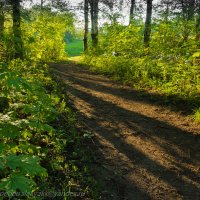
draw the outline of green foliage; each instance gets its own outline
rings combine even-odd
[[[91,178],[88,174],[88,168],[85,164],[89,156],[83,144],[85,138],[80,135],[74,128],[75,118],[74,114],[67,106],[65,97],[62,93],[63,89],[59,81],[55,82],[49,74],[49,68],[45,65],[40,63],[64,60],[67,58],[65,50],[66,44],[64,38],[66,32],[74,35],[74,21],[73,14],[66,12],[52,12],[48,9],[41,10],[39,9],[23,10],[21,29],[23,45],[24,60],[13,59],[15,51],[14,47],[15,39],[12,32],[12,18],[9,12],[6,16],[4,35],[0,39],[0,142],[0,190],[5,194],[8,199],[41,199],[52,198],[48,195],[55,195],[59,192],[65,192],[70,199],[74,199],[73,192],[82,192],[84,196],[89,196],[91,192],[90,187]],[[34,192],[47,192],[47,196],[38,197]],[[79,42],[78,46],[81,46]],[[92,186],[94,185],[94,180]]]
[[[21,174],[13,173],[8,177],[1,180],[0,187],[1,190],[6,190],[8,196],[12,196],[12,194],[18,190],[21,190],[19,191],[29,194],[27,193],[31,193],[31,188],[36,185],[35,184],[34,181],[33,181],[29,179],[23,175]]]
[[[42,115],[42,109],[39,105],[37,99],[42,96],[46,96],[45,100],[49,99],[48,103],[50,103],[50,98],[45,92],[40,81],[44,80],[40,70],[41,77],[38,77],[38,81],[33,79],[35,74],[40,69],[36,69],[33,67],[29,67],[33,69],[29,71],[24,67],[29,63],[23,63],[20,61],[14,61],[8,65],[1,64],[0,69],[0,74],[1,98],[8,99],[9,103],[7,107],[3,109],[0,115],[1,120],[0,127],[0,138],[2,144],[0,148],[0,172],[1,178],[0,189],[4,191],[9,195],[17,190],[28,193],[32,192],[36,184],[34,180],[35,175],[45,177],[47,174],[45,169],[39,164],[40,160],[38,151],[36,150],[39,146],[33,144],[33,134],[36,138],[37,135],[47,131],[52,132],[50,128],[44,124],[45,129],[36,132],[35,134],[30,125],[32,119],[35,119],[38,113],[32,112],[27,114],[27,113],[23,111],[23,107],[27,104],[31,105],[34,107],[33,111],[38,105],[38,109],[41,113],[39,114]],[[38,124],[42,122],[43,118],[37,119]],[[47,109],[51,108],[50,104]],[[39,91],[35,90],[39,88]]]
[[[197,122],[200,122],[200,108],[196,110],[194,117]]]
[[[70,57],[77,56],[79,56],[82,52],[83,54],[83,41],[79,39],[77,39],[73,40],[74,41],[68,43],[66,46],[66,51]]]
[[[116,23],[111,25],[107,25],[101,30],[100,39],[99,37],[100,47],[100,51],[108,55],[112,55],[113,52],[115,52],[119,55],[126,57],[132,57],[133,55],[137,56],[141,55],[141,49],[143,45],[143,39],[141,27],[137,27],[133,25],[128,26],[130,27],[125,27],[119,24]]]
[[[22,19],[21,26],[21,31],[23,42],[23,52],[25,60],[40,61],[48,61],[63,60],[67,58],[65,50],[66,43],[65,45],[64,37],[66,32],[74,33],[74,18],[72,13],[68,12],[53,12],[46,10],[42,11],[35,9],[31,9],[24,14]],[[1,59],[7,62],[13,59],[14,51],[15,53],[14,45],[16,38],[13,37],[12,28],[12,22],[11,17],[8,13],[6,16],[6,21],[5,25],[4,36],[0,40],[0,59]]]
[[[152,36],[150,46],[149,48],[145,48],[143,44],[143,25],[132,25],[125,27],[121,25],[117,24],[106,26],[100,31],[99,52],[98,56],[93,55],[92,52],[85,56],[85,62],[90,64],[93,70],[97,70],[114,76],[114,78],[119,79],[127,83],[131,83],[138,88],[155,89],[167,95],[175,95],[183,99],[193,99],[197,108],[200,106],[199,98],[200,100],[200,79],[199,56],[200,49],[198,49],[200,43],[196,41],[195,32],[195,24],[192,22],[188,22],[187,27],[183,22],[175,20],[167,23],[161,21],[153,25]]]
[[[34,156],[30,156],[28,157],[25,155],[12,155],[12,154],[5,157],[4,156],[2,161],[1,159],[2,165],[4,164],[4,168],[7,167],[8,167],[12,170],[19,170],[22,174],[27,175],[33,176],[39,174],[43,174],[45,173],[45,169],[41,167],[38,163],[39,163],[39,158]]]
[[[27,58],[31,58],[34,60],[52,61],[53,60],[61,60],[66,58],[65,49],[65,45],[64,38],[65,32],[73,32],[73,16],[68,13],[54,13],[46,11],[45,12],[39,13],[31,12],[29,20],[24,20],[22,26],[22,31],[24,39],[25,54]]]
[[[57,83],[52,80],[49,75],[47,66],[43,65],[35,64],[26,61],[14,60],[8,64],[1,63],[0,70],[0,92],[2,101],[2,105],[6,105],[5,109],[0,109],[0,138],[1,142],[0,149],[0,190],[6,192],[7,196],[12,196],[17,192],[25,193],[25,197],[33,199],[35,191],[42,191],[46,190],[58,192],[58,189],[72,192],[77,190],[77,184],[84,183],[79,190],[86,194],[88,193],[85,175],[88,176],[88,172],[84,166],[78,165],[74,161],[78,158],[87,159],[82,146],[83,139],[74,131],[74,123],[75,119],[74,115],[66,105],[65,101],[60,93]],[[65,178],[61,181],[64,172]],[[51,174],[58,174],[52,177]],[[55,186],[51,185],[56,182]]]

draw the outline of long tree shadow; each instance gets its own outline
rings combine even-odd
[[[118,89],[110,89],[103,85],[99,86],[91,86],[91,82],[80,78],[75,77],[75,75],[69,72],[65,73],[56,71],[65,81],[69,92],[76,98],[80,99],[90,105],[92,118],[79,110],[79,117],[90,129],[110,143],[121,153],[125,155],[138,167],[135,168],[136,172],[139,167],[147,170],[151,174],[173,187],[179,195],[183,196],[186,199],[200,199],[200,181],[199,173],[191,170],[192,169],[185,166],[189,165],[193,168],[196,168],[200,160],[198,159],[200,158],[198,150],[200,142],[199,136],[190,133],[177,128],[165,122],[157,120],[147,116],[122,108],[115,104],[99,97],[97,97],[88,92],[87,89],[94,90],[104,93],[110,93],[117,96],[122,94],[120,91],[118,94]],[[135,144],[130,142],[121,136],[123,136],[117,125],[122,124],[132,131],[132,136],[140,138],[142,140],[150,142],[152,145],[159,146],[163,149],[164,153],[169,155],[168,162],[175,166],[175,169],[168,168],[159,162],[147,152],[142,152],[142,145],[140,148]],[[135,183],[139,192],[141,189],[141,196],[148,199],[148,197],[153,198],[151,194],[146,191],[146,197],[143,193],[147,188],[143,185]],[[126,95],[127,91],[123,92],[123,98],[134,98],[134,96],[129,97],[130,94]],[[142,182],[147,184],[148,178],[141,175]],[[116,125],[116,127],[108,126],[104,123],[105,121],[109,124]],[[128,184],[133,185],[133,182],[127,177]],[[162,194],[165,198],[167,194]],[[149,182],[149,186],[153,183]]]
[[[121,82],[112,81],[107,79],[106,78],[102,79],[94,75],[98,75],[98,73],[89,71],[87,68],[82,68],[79,74],[78,75],[76,71],[77,67],[80,71],[80,67],[75,63],[71,62],[71,66],[74,66],[71,68],[75,68],[75,70],[72,69],[71,73],[68,74],[69,78],[70,76],[72,77],[76,76],[77,80],[81,82],[82,81],[84,81],[85,86],[90,87],[88,88],[93,87],[91,83],[95,84],[97,81],[99,85],[99,89],[117,96],[121,97],[121,94],[124,93],[122,97],[128,100],[140,101],[145,102],[149,104],[153,104],[157,105],[166,106],[172,110],[175,111],[179,111],[186,115],[191,114],[195,111],[194,110],[200,107],[200,96],[192,97],[194,98],[183,97],[176,95],[168,95],[155,93],[151,93],[146,90],[136,90],[132,88],[128,87],[125,86],[120,89],[120,88],[111,87],[107,87],[102,84],[107,82],[112,83],[117,86],[122,86]],[[70,67],[68,63],[67,65],[59,66],[57,68],[61,67],[65,66]],[[88,77],[88,74],[92,75],[90,76],[92,77]]]
[[[88,126],[93,128],[95,132],[96,132],[108,140],[121,152],[137,163],[145,168],[157,177],[158,177],[169,183],[175,188],[185,197],[189,197],[195,199],[200,198],[200,193],[199,188],[192,184],[183,180],[178,174],[177,172],[171,171],[156,163],[147,156],[143,154],[132,145],[126,143],[119,137],[114,136],[118,132],[117,128],[112,130],[107,128],[100,125],[100,120],[92,120],[85,115],[82,118]],[[96,106],[97,103],[105,106],[104,110],[106,106],[114,109],[114,116],[112,112],[112,119],[116,124],[120,122],[118,117],[116,117],[117,115],[125,116],[125,118],[130,118],[131,120],[143,118],[147,119],[149,123],[160,123],[163,128],[163,124],[167,128],[170,133],[171,129],[176,135],[176,139],[175,141],[171,139],[172,137],[164,137],[164,139],[176,144],[184,150],[189,147],[187,141],[191,141],[191,149],[195,143],[199,144],[196,137],[186,132],[180,130],[165,123],[156,121],[147,117],[122,109],[110,103],[104,101],[74,88],[69,87],[72,94],[90,103],[91,106],[93,106],[94,112],[93,114],[99,116],[104,115],[102,108]],[[185,160],[185,162],[192,163],[192,159],[188,158],[182,157],[176,153],[173,149],[169,149],[170,145],[166,149],[166,152],[171,154],[179,160]],[[189,177],[187,172],[186,174],[184,168],[180,170],[180,174],[181,173],[189,178],[193,177],[194,181],[199,181],[197,174],[190,173]],[[143,129],[149,130],[146,123],[143,125],[140,120],[140,125]],[[187,145],[183,144],[179,144],[179,141],[183,142],[187,142]],[[159,137],[162,137],[164,134],[159,131]],[[148,133],[151,137],[151,134],[155,134],[153,131]],[[196,148],[194,150],[198,147],[195,144]],[[136,130],[138,135],[137,128]],[[140,137],[143,137],[141,134]],[[148,137],[147,134],[145,137]]]

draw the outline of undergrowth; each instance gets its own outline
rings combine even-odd
[[[184,24],[175,20],[167,23],[159,22],[153,27],[150,47],[145,47],[143,43],[143,35],[142,26],[133,24],[127,27],[117,24],[107,25],[101,29],[99,43],[99,49],[95,54],[90,50],[85,56],[84,62],[94,70],[111,75],[114,79],[122,81],[129,84],[138,89],[144,89],[148,91],[154,90],[161,95],[166,96],[173,96],[186,102],[186,106],[190,107],[196,120],[199,121],[200,93],[200,78],[199,57],[200,59],[199,44],[195,38],[195,32],[194,25],[192,22],[188,25],[190,29],[187,39],[185,39],[184,32]],[[186,111],[189,108],[185,108]]]
[[[82,137],[81,133],[77,132],[75,126],[75,115],[66,104],[66,97],[62,94],[61,85],[50,77],[47,66],[40,64],[35,64],[24,61],[16,60],[8,64],[0,63],[0,138],[1,142],[0,147],[0,183],[1,199],[9,198],[22,199],[83,199],[91,197],[95,199],[95,189],[96,182],[90,177],[87,163],[92,157],[86,145],[88,138]]]

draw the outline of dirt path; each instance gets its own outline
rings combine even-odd
[[[72,103],[77,112],[79,121],[83,124],[83,128],[92,131],[95,135],[94,144],[94,149],[96,156],[96,162],[91,165],[96,178],[102,185],[103,190],[100,199],[107,200],[141,200],[150,199],[173,200],[177,199],[200,200],[200,126],[180,114],[173,111],[152,101],[150,96],[145,98],[139,91],[135,91],[129,87],[116,83],[101,75],[95,74],[72,63],[67,64],[53,65],[55,71],[64,81],[67,86],[69,95]]]

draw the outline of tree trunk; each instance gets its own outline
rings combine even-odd
[[[0,40],[1,40],[4,34],[4,20],[5,22],[4,14],[2,11],[0,14]]]
[[[20,7],[20,0],[14,0],[16,1],[11,1],[12,3],[13,25],[14,44],[14,48],[15,50],[14,54],[14,58],[21,58],[22,60],[23,56],[23,45],[21,33],[21,28],[20,23],[21,25]]]
[[[41,11],[43,9],[44,1],[45,0],[41,0],[40,5]]]
[[[188,7],[189,5],[188,16],[188,20],[194,20],[195,6],[195,0],[190,0],[189,4]]]
[[[91,14],[91,21],[92,25],[91,32],[92,43],[93,51],[96,51],[97,50],[98,42],[98,6],[99,0],[90,0]]]
[[[195,0],[188,0],[186,1],[184,0],[179,1],[181,2],[182,12],[183,18],[185,21],[189,21],[194,19],[195,7]]]
[[[144,43],[147,48],[149,45],[151,32],[151,28],[152,12],[152,1],[154,0],[147,0],[147,6],[146,19],[145,23],[144,38]]]
[[[188,22],[194,20],[195,10],[195,0],[190,0],[184,1],[186,0],[181,0],[182,13],[184,24],[185,22],[184,27],[183,40],[185,43],[188,39],[190,33],[190,29],[189,24]]]
[[[84,37],[84,51],[86,52],[88,49],[88,30],[89,16],[89,9],[88,0],[84,0],[84,16],[85,22]]]
[[[197,13],[198,13],[196,21],[196,39],[199,44],[200,42],[200,0],[197,5]]]
[[[134,16],[135,4],[135,0],[131,0],[130,14],[129,24],[131,24],[133,22]]]
[[[5,19],[3,9],[3,3],[0,3],[0,42],[3,37],[4,31],[4,23]]]
[[[165,19],[166,24],[167,23],[169,19],[169,3],[166,3],[166,8],[164,17]]]

